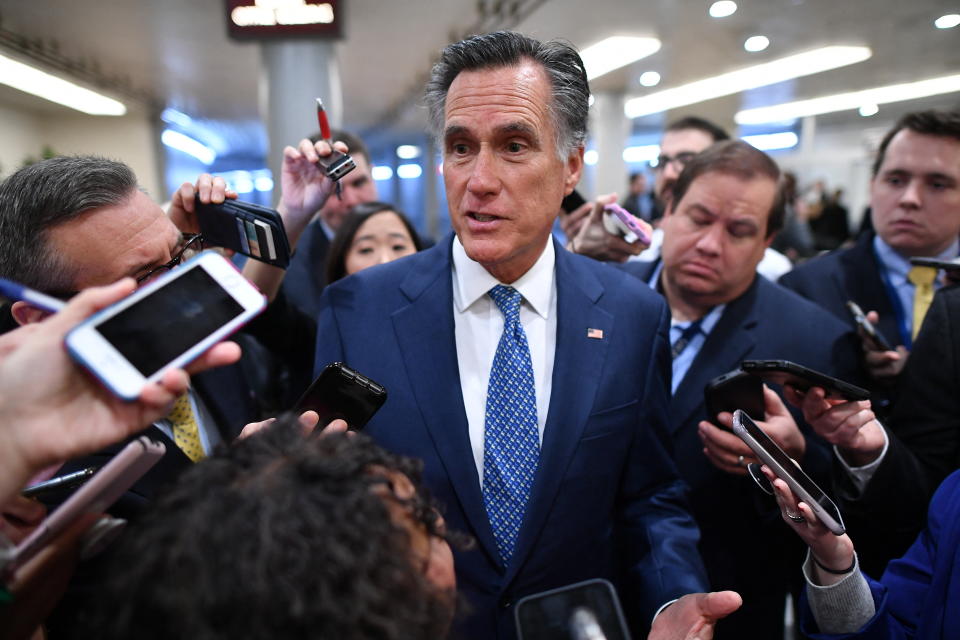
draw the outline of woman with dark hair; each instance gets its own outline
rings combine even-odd
[[[328,254],[326,266],[326,283],[330,284],[346,276],[377,264],[385,263],[421,250],[422,244],[416,231],[406,216],[391,205],[381,202],[370,202],[357,205],[348,213],[333,239]]]

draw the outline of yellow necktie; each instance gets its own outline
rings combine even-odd
[[[176,444],[191,461],[196,462],[204,458],[205,456],[199,433],[199,427],[187,393],[183,393],[175,402],[171,411],[167,417],[172,424],[173,437]]]
[[[916,338],[928,309],[933,300],[934,294],[933,284],[936,278],[937,271],[934,267],[918,266],[913,266],[908,273],[908,280],[915,285],[913,308],[913,315],[912,338]]]

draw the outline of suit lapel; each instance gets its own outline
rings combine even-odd
[[[758,275],[749,289],[737,299],[728,304],[721,317],[707,338],[677,389],[671,401],[671,415],[670,428],[674,432],[686,424],[695,412],[703,413],[701,408],[704,403],[704,388],[711,379],[725,372],[717,369],[718,364],[729,363],[729,370],[735,368],[752,350],[756,342],[752,329],[758,324],[756,314],[759,279]]]
[[[410,302],[392,313],[391,317],[408,378],[426,427],[463,511],[471,526],[475,537],[490,557],[499,563],[499,557],[484,505],[469,435],[459,375],[453,314],[452,277],[450,248],[453,239],[451,235],[429,251],[437,254],[430,259],[420,260],[423,268],[410,273],[401,285],[401,290]]]
[[[837,280],[840,291],[848,291],[850,298],[862,306],[864,313],[874,309],[880,316],[879,326],[881,333],[895,345],[903,343],[893,306],[880,274],[881,266],[873,249],[874,234],[864,234],[858,241],[854,248],[840,257],[844,267],[831,276]]]
[[[556,245],[557,321],[557,335],[550,401],[536,476],[513,557],[504,584],[508,583],[519,571],[534,545],[544,525],[593,406],[597,387],[584,381],[600,381],[609,339],[614,329],[614,317],[596,305],[604,291],[603,286],[590,272],[574,269],[574,258],[560,247]],[[600,339],[588,337],[587,329],[600,329],[607,338]]]

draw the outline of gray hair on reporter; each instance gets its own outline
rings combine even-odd
[[[71,269],[47,246],[47,233],[51,228],[69,221],[92,209],[123,203],[138,186],[132,169],[123,163],[96,156],[64,156],[53,158],[24,167],[12,174],[0,184],[0,275],[36,289],[49,292],[73,289]]]
[[[577,148],[586,144],[588,104],[590,94],[588,81],[582,60],[573,45],[557,40],[543,42],[515,32],[499,31],[470,37],[446,47],[442,52],[439,61],[433,66],[423,99],[428,109],[432,134],[439,142],[443,133],[445,101],[450,86],[460,72],[499,68],[517,65],[526,60],[534,61],[542,66],[551,84],[552,98],[549,108],[555,128],[557,152],[561,159],[565,158]]]

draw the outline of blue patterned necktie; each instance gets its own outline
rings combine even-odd
[[[507,565],[513,553],[536,471],[539,455],[539,446],[536,404],[532,362],[527,339],[519,318],[521,294],[511,287],[497,285],[488,292],[504,316],[504,329],[498,344],[491,371],[486,402],[482,490],[485,507],[502,561]]]

